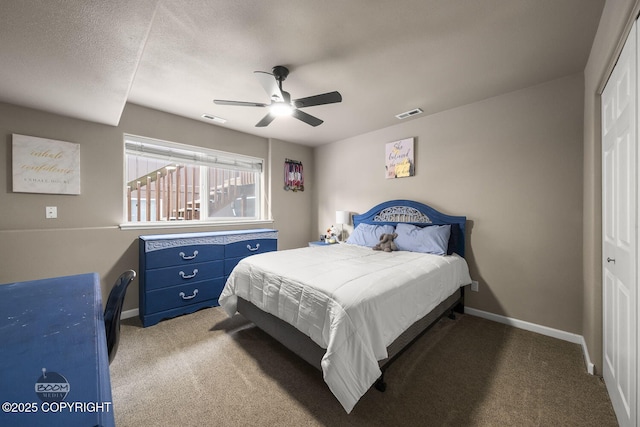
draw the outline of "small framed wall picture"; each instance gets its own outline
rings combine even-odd
[[[414,176],[415,172],[414,157],[414,137],[387,143],[385,149],[385,166],[386,178],[389,179]]]
[[[16,134],[12,134],[12,175],[14,192],[31,193],[65,194],[80,195],[80,144]]]

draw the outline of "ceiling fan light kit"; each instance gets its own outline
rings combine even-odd
[[[276,116],[283,116],[292,115],[293,111],[293,107],[289,103],[281,102],[275,102],[270,105],[270,113]]]
[[[215,98],[214,103],[218,105],[259,107],[269,107],[269,113],[254,126],[259,127],[264,127],[269,125],[277,116],[290,115],[314,127],[323,123],[322,120],[300,110],[301,108],[342,102],[342,95],[336,91],[326,93],[294,100],[291,100],[290,94],[282,89],[282,82],[286,79],[289,74],[289,70],[283,66],[279,65],[272,68],[272,73],[260,71],[255,71],[254,74],[267,93],[270,99],[270,104],[252,102],[221,100]]]

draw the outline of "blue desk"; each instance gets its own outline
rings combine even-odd
[[[96,273],[0,285],[0,405],[0,426],[115,426],[114,419],[99,277]]]

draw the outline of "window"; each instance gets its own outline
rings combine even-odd
[[[248,221],[261,219],[261,197],[263,160],[251,157],[130,135],[125,135],[125,223],[145,223],[175,221]]]

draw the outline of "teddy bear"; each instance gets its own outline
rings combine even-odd
[[[399,235],[397,233],[389,234],[387,233],[380,236],[380,242],[373,247],[373,250],[379,250],[387,252],[395,251],[399,250],[393,240]]]

